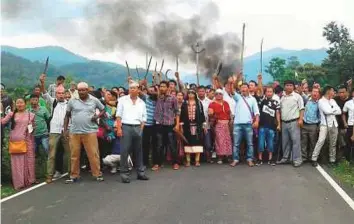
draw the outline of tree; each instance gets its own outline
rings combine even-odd
[[[274,80],[280,81],[281,77],[285,74],[285,68],[286,70],[285,64],[286,66],[286,61],[283,59],[276,57],[277,58],[272,58],[267,67],[266,65],[266,70],[264,70],[272,76]]]
[[[292,56],[288,58],[287,64],[287,68],[292,70],[295,71],[301,66],[300,61],[299,63],[298,57],[294,56]]]
[[[332,83],[337,84],[343,83],[354,76],[354,41],[350,37],[348,29],[342,25],[339,25],[334,22],[332,22],[324,27],[323,35],[328,41],[330,45],[328,52],[328,57],[323,61],[322,66],[326,69],[326,73],[328,77],[328,79],[332,81]]]

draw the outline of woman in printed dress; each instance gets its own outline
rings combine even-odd
[[[115,92],[107,91],[106,92],[104,97],[105,113],[101,118],[100,118],[98,123],[99,127],[97,135],[98,139],[100,154],[100,163],[102,167],[103,163],[103,160],[106,156],[111,154],[113,150],[113,147],[115,147],[115,142],[117,139],[115,135],[114,127],[115,123],[115,117],[117,101],[117,96]]]
[[[191,154],[195,154],[195,165],[200,167],[200,154],[203,153],[203,131],[206,131],[206,126],[202,103],[198,100],[196,92],[193,90],[189,90],[187,94],[187,100],[182,104],[181,111],[180,120],[182,127],[183,133],[186,138],[187,142],[184,143],[184,149],[186,156],[186,167],[190,167],[191,158]]]
[[[229,125],[231,117],[231,111],[228,103],[223,100],[223,93],[221,89],[217,89],[215,93],[215,100],[209,105],[209,109],[208,111],[210,119],[209,120],[213,129],[215,138],[215,150],[218,157],[218,164],[222,164],[223,157],[227,157],[232,155],[232,148],[231,140],[230,129]]]
[[[33,133],[34,121],[34,117],[35,115],[27,111],[25,101],[22,97],[16,100],[16,108],[14,112],[11,112],[1,119],[1,124],[6,124],[11,121],[11,129],[10,134],[9,141],[20,141],[25,140],[26,142],[27,151],[25,153],[17,154],[11,154],[11,166],[12,180],[15,191],[29,186],[36,182],[35,171],[35,164],[34,141]],[[32,130],[30,130],[29,125],[32,125]]]
[[[183,163],[184,157],[184,149],[183,140],[178,136],[176,136],[177,140],[177,148],[179,157],[182,163]],[[176,94],[178,107],[181,112],[181,108],[184,101],[184,94],[183,92],[179,92]],[[182,128],[180,125],[180,130],[182,130]]]

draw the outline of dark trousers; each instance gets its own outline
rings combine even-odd
[[[153,156],[153,162],[155,165],[156,159],[155,161],[156,157],[156,133],[155,128],[152,124],[152,126],[145,126],[143,132],[143,160],[144,166],[149,166],[149,159],[151,150],[152,148]]]
[[[103,158],[104,158],[108,155],[112,154],[113,147],[115,142],[114,140],[109,141],[104,139],[98,138],[99,151],[100,159],[101,168],[103,165]]]
[[[301,131],[301,148],[302,160],[305,161],[310,161],[315,147],[318,139],[318,125],[316,124],[304,124],[304,125]]]
[[[351,141],[351,137],[353,134],[353,126],[349,126],[347,130],[346,139],[347,145],[346,149],[344,153],[345,158],[346,156],[347,161],[350,161],[354,159],[353,156],[353,150],[352,152],[354,145],[354,144],[352,140]]]
[[[123,135],[121,138],[121,154],[120,169],[120,173],[122,177],[126,177],[126,175],[129,175],[128,156],[134,152],[136,159],[135,158],[135,163],[134,165],[137,171],[138,175],[143,175],[145,170],[142,159],[142,131],[140,125],[127,125],[123,124],[122,127]]]
[[[175,134],[173,130],[174,126],[170,126],[156,125],[157,140],[156,155],[155,159],[154,164],[161,166],[164,161],[164,154],[165,156],[164,149],[168,147],[171,151],[172,160],[173,164],[177,164],[178,162],[177,142]]]

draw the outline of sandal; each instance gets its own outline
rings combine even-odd
[[[201,165],[200,162],[196,162],[195,166],[198,167],[202,166]]]
[[[239,162],[238,161],[234,161],[229,165],[232,167],[233,167],[237,166]]]

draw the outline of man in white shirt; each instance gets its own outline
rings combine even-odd
[[[211,159],[212,143],[210,127],[209,122],[208,110],[209,106],[212,101],[206,97],[206,90],[204,86],[199,86],[198,89],[198,97],[203,107],[205,118],[206,127],[207,131],[204,136],[204,144],[206,153],[206,157],[208,161]]]
[[[120,173],[121,179],[123,183],[130,183],[130,176],[128,164],[128,156],[134,151],[135,156],[136,154],[136,159],[135,163],[137,172],[137,179],[142,180],[150,180],[145,174],[145,168],[143,164],[142,141],[142,135],[144,126],[147,119],[147,115],[146,106],[143,100],[138,97],[139,89],[139,84],[133,81],[131,81],[129,85],[129,95],[120,98],[119,101],[116,115],[117,119],[116,121],[117,125],[117,136],[121,137],[121,150]]]
[[[354,90],[352,90],[351,94],[352,98],[350,100],[348,99],[343,108],[342,118],[344,126],[346,129],[346,140],[347,144],[345,149],[344,150],[344,155],[349,162],[352,158],[351,157],[352,153],[349,153],[352,151],[353,141],[352,141],[354,134],[353,136],[354,124]]]
[[[41,90],[43,92],[42,96],[50,106],[51,108],[50,128],[49,133],[49,150],[47,164],[47,173],[46,182],[51,183],[53,178],[57,178],[61,176],[58,167],[55,167],[55,162],[56,160],[64,162],[67,166],[68,172],[70,172],[70,152],[69,141],[65,138],[63,133],[64,127],[64,120],[66,113],[67,105],[67,101],[65,100],[64,93],[65,91],[63,86],[56,87],[56,98],[51,97],[49,93],[45,91],[45,80],[46,76],[44,74],[40,76]],[[56,157],[57,152],[59,148],[60,142],[63,146],[64,150],[64,158],[68,158],[68,161],[62,161],[62,159]],[[55,168],[57,168],[57,170],[54,175]]]
[[[338,132],[338,124],[336,119],[336,115],[341,115],[341,109],[333,98],[334,94],[334,88],[330,86],[326,86],[324,89],[324,96],[320,99],[318,103],[320,112],[320,130],[319,137],[312,155],[312,164],[315,168],[318,165],[317,160],[325,141],[328,134],[329,136],[329,160],[331,164],[334,164],[336,160],[336,144]]]

